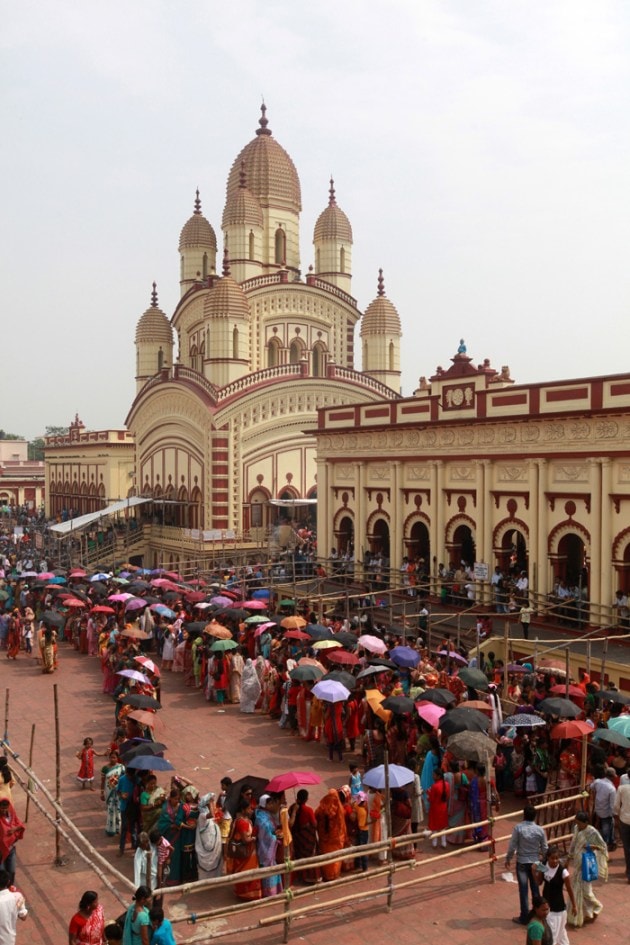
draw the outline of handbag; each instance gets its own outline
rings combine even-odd
[[[582,876],[582,880],[585,882],[591,882],[598,879],[598,867],[596,855],[588,844],[585,851],[582,854],[581,870]]]
[[[228,841],[227,849],[229,857],[236,859],[247,859],[250,854],[250,841],[237,841],[232,839]]]

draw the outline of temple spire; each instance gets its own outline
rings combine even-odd
[[[155,281],[152,284],[151,303],[151,307],[156,308],[158,307],[158,302],[157,285]]]
[[[230,267],[228,250],[226,245],[224,249],[223,258],[223,263],[222,272],[224,277],[230,275]]]
[[[194,204],[194,214],[199,215],[201,214],[201,208],[200,193],[198,187],[196,190],[196,196]]]
[[[329,197],[329,207],[336,207],[336,202],[334,180],[332,174],[330,178]]]
[[[377,293],[378,297],[385,297],[385,291],[383,273],[382,267],[379,271],[378,284],[378,288]]]
[[[267,108],[263,100],[261,107],[261,118],[259,119],[259,123],[260,127],[256,131],[256,135],[260,136],[262,135],[266,135],[268,136],[272,134],[271,129],[268,128],[268,120],[266,117]]]
[[[242,159],[241,163],[239,175],[239,186],[241,189],[246,188],[246,174],[245,161]]]

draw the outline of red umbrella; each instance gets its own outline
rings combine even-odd
[[[198,603],[204,601],[206,596],[203,592],[199,591],[185,591],[183,595],[187,602],[194,603]]]
[[[69,597],[64,599],[64,605],[68,607],[78,607],[83,608],[87,606],[85,602],[76,598]]]
[[[266,610],[268,607],[268,602],[261,600],[249,600],[242,603],[237,602],[239,607],[241,606],[245,609],[252,610]]]
[[[577,702],[584,702],[586,693],[582,689],[574,685],[570,685],[568,691],[568,697]],[[566,692],[566,685],[554,685],[549,691],[555,695],[565,696]]]
[[[112,615],[116,613],[114,608],[104,605],[96,605],[91,609],[91,613],[99,613]]]
[[[158,676],[160,675],[160,671],[157,665],[149,658],[145,656],[138,656],[133,659],[142,665],[146,671]]]
[[[335,651],[325,653],[326,658],[331,661],[348,665],[357,665],[360,661],[359,657],[355,656],[355,655],[344,650],[333,650]]]
[[[162,728],[163,724],[154,711],[137,709],[131,712],[130,712],[128,717],[135,720],[144,726],[147,726],[152,728],[157,727]]]
[[[287,631],[283,635],[285,639],[289,639],[302,641],[311,639],[308,633],[295,629]]]
[[[320,776],[312,772],[287,772],[287,773],[276,776],[269,781],[265,788],[265,792],[280,793],[288,789],[304,785],[312,785],[321,783],[322,780]]]
[[[593,727],[584,721],[574,720],[570,720],[558,724],[553,727],[550,732],[551,739],[565,739],[580,738],[584,736],[592,735],[594,731]]]

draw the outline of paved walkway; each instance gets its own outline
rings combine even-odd
[[[524,943],[525,934],[510,922],[517,909],[517,887],[500,881],[504,845],[498,848],[497,883],[490,885],[488,867],[462,872],[396,893],[393,911],[388,914],[384,897],[373,894],[386,883],[382,877],[339,893],[365,890],[365,898],[356,903],[328,907],[321,913],[295,922],[290,941],[329,945],[332,936],[343,936],[343,945],[396,941],[397,945],[417,945],[419,938],[427,945],[487,945],[487,941]],[[36,723],[34,770],[53,794],[55,786],[53,683],[58,685],[61,741],[61,790],[64,809],[99,851],[127,876],[132,877],[132,856],[117,859],[115,842],[104,834],[104,813],[98,792],[82,791],[76,780],[78,764],[75,754],[87,734],[92,736],[99,751],[107,747],[113,726],[112,700],[101,694],[100,664],[61,645],[61,669],[51,677],[42,675],[35,661],[22,654],[16,663],[0,662],[0,696],[9,691],[8,735],[11,748],[27,759],[32,723]],[[223,711],[205,702],[199,693],[184,687],[182,675],[166,674],[161,717],[165,726],[160,735],[169,747],[167,754],[179,772],[206,790],[217,790],[221,776],[270,775],[291,769],[319,771],[325,783],[311,791],[315,802],[326,788],[347,782],[347,764],[328,763],[322,747],[290,736],[267,718],[246,716],[230,705]],[[63,866],[54,866],[55,846],[53,829],[31,803],[26,836],[19,844],[17,883],[27,897],[30,913],[28,921],[19,927],[18,942],[33,945],[63,945],[67,940],[67,925],[85,889],[97,889],[110,919],[125,909],[103,886],[99,878],[62,842]],[[623,870],[623,855],[620,849],[611,856],[611,881],[598,891],[606,909],[595,925],[571,934],[571,942],[588,943],[618,938],[628,921],[628,889]],[[178,942],[208,942],[211,930],[226,931],[235,922],[221,919],[209,924],[176,924]],[[209,909],[208,892],[182,898],[171,897],[167,903],[171,917]],[[226,938],[228,942],[275,943],[282,940],[282,927],[277,925]],[[444,869],[480,857],[472,850],[439,868]],[[18,813],[24,818],[26,799],[18,786],[14,792]],[[309,904],[332,898],[331,889],[310,900]],[[265,909],[254,912],[252,922],[269,913]],[[212,900],[230,902],[228,891]],[[500,833],[510,833],[511,822],[502,825]],[[400,882],[416,874],[404,872]]]

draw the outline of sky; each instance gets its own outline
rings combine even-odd
[[[0,127],[2,372],[0,428],[32,438],[79,415],[88,429],[121,428],[135,394],[135,325],[150,301],[151,282],[157,281],[160,307],[170,316],[179,297],[178,237],[200,187],[203,211],[219,235],[228,171],[241,148],[254,136],[263,95],[272,133],[293,158],[302,184],[301,251],[303,273],[313,260],[312,233],[317,214],[327,205],[328,177],[334,175],[337,200],[353,224],[353,292],[362,311],[376,295],[378,268],[383,267],[386,293],[403,320],[402,386],[405,396],[453,356],[462,337],[475,364],[488,357],[496,368],[508,364],[517,384],[628,371],[630,206],[630,6],[622,0],[323,0],[244,0],[230,4],[207,0],[110,0],[105,4],[82,0],[0,0]]]

